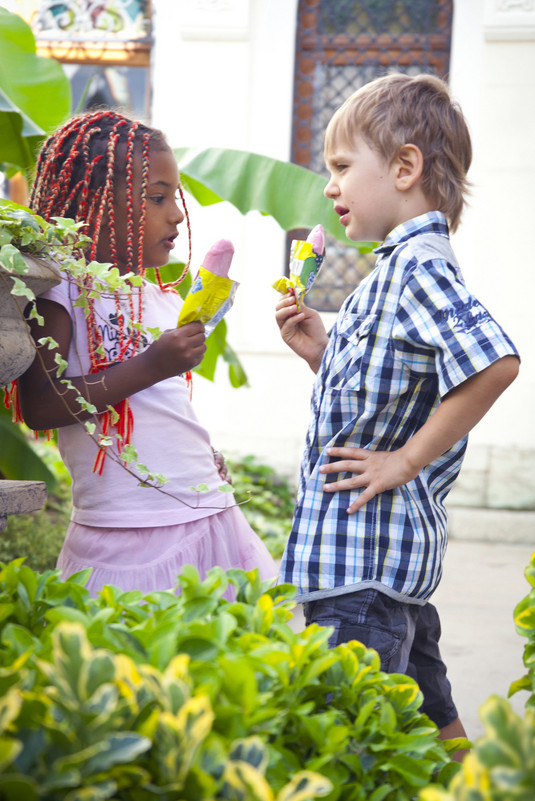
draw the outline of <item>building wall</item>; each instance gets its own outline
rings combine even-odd
[[[467,283],[518,344],[523,362],[520,376],[471,434],[469,450],[452,502],[478,506],[535,508],[535,425],[533,412],[535,389],[535,357],[531,348],[531,293],[535,287],[531,234],[535,213],[533,132],[535,125],[535,11],[520,11],[502,0],[458,0],[455,4],[450,83],[454,97],[460,102],[471,129],[475,154],[470,176],[473,185],[470,205],[454,243]],[[153,77],[153,123],[165,130],[173,146],[239,148],[288,161],[290,150],[295,29],[298,0],[229,0],[225,3],[193,3],[188,0],[155,0],[155,65]],[[236,249],[231,275],[241,282],[234,307],[228,315],[229,340],[238,352],[249,377],[249,388],[232,390],[222,365],[214,384],[194,378],[193,401],[216,446],[228,453],[255,455],[295,477],[308,420],[312,372],[280,340],[273,313],[277,297],[270,284],[282,273],[286,256],[284,235],[275,222],[254,212],[244,217],[224,203],[207,208],[192,207],[194,248],[193,265],[201,263],[205,251],[217,238],[231,238]],[[333,319],[325,314],[326,326]]]

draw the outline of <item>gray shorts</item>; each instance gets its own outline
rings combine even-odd
[[[446,676],[446,667],[441,657],[438,643],[441,635],[440,620],[436,609],[430,602],[424,605],[404,604],[374,589],[369,589],[304,603],[304,613],[307,626],[312,623],[335,628],[328,642],[331,647],[352,640],[357,640],[378,652],[381,662],[381,669],[390,673],[403,673],[415,679],[423,693],[424,699],[421,709],[441,729],[457,719],[458,713],[452,698],[450,683]]]

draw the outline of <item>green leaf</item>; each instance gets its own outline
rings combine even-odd
[[[15,272],[23,275],[28,272],[28,267],[18,248],[11,243],[3,244],[0,250],[0,264],[9,272]],[[13,294],[20,294],[20,292],[18,293],[11,290]]]
[[[254,210],[271,215],[285,231],[301,228],[311,228],[318,224],[348,247],[359,247],[364,243],[353,243],[348,240],[331,201],[324,196],[323,191],[326,185],[326,178],[298,165],[245,151],[216,148],[199,149],[183,148],[174,150],[184,186],[197,200],[201,205],[209,205],[222,200],[228,201],[244,214]],[[366,251],[372,247],[367,243]]]
[[[50,492],[57,483],[55,477],[38,454],[33,449],[23,433],[21,426],[12,422],[10,413],[0,402],[0,440],[2,444],[0,450],[0,471],[4,478],[11,480],[26,480],[45,481]]]
[[[137,756],[149,750],[152,745],[152,741],[148,738],[132,732],[118,732],[113,735],[106,738],[102,741],[101,746],[102,750],[89,760],[88,768],[95,772],[102,772],[108,770],[118,764],[134,761]]]
[[[33,169],[37,153],[44,137],[66,119],[70,113],[71,101],[70,85],[61,65],[53,59],[36,56],[35,39],[30,27],[21,17],[0,7],[0,160],[24,170]]]
[[[37,801],[38,797],[36,784],[35,780],[30,777],[12,774],[7,774],[0,777],[0,797],[5,801],[20,801],[24,798],[24,801]]]

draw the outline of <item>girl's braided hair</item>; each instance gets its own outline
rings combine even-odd
[[[92,240],[88,255],[92,261],[96,256],[103,220],[106,224],[112,263],[118,263],[115,211],[116,190],[126,191],[126,253],[121,255],[129,272],[144,275],[143,250],[150,150],[168,150],[169,146],[162,132],[112,110],[100,110],[75,116],[48,137],[41,148],[36,167],[36,175],[30,195],[29,207],[48,221],[53,217],[67,217],[86,224],[85,232]],[[112,362],[123,361],[135,353],[141,343],[142,307],[141,289],[133,288],[128,297],[130,323],[124,319],[119,292],[115,294],[118,346],[118,353]],[[89,307],[87,318],[88,345],[92,374],[110,365],[104,354],[102,328],[96,315],[92,293],[87,292]],[[109,410],[102,415],[102,434],[107,435],[111,425],[116,425],[120,436],[119,449],[130,441],[133,423],[129,402],[127,398],[115,407],[119,417],[114,424]],[[156,268],[157,283],[162,291],[172,290],[185,278],[191,259],[191,229],[183,192],[179,185],[179,191],[185,214],[188,232],[189,259],[181,275],[175,282],[164,284]],[[139,201],[134,197],[134,161],[141,157],[141,191]],[[101,473],[104,465],[105,450],[100,449],[94,469]],[[91,277],[86,278],[87,289],[91,289]]]
[[[30,195],[30,208],[47,220],[54,216],[68,217],[87,224],[86,232],[93,240],[89,257],[95,259],[103,219],[107,214],[112,261],[117,262],[114,204],[115,193],[120,180],[126,185],[127,209],[127,269],[143,274],[143,247],[147,181],[150,149],[166,150],[169,146],[163,133],[138,121],[134,121],[115,111],[101,110],[75,116],[48,137],[41,149],[36,166],[36,175]],[[134,252],[134,225],[133,166],[139,152],[142,158],[142,177],[136,254]],[[189,254],[191,258],[191,236],[189,218],[181,186],[179,189],[188,227]],[[162,289],[177,285],[185,277],[190,261],[190,257],[183,273],[173,284],[163,285],[157,270],[157,280]]]

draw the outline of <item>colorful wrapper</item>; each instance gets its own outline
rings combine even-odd
[[[289,292],[294,294],[298,308],[300,307],[300,300],[310,289],[317,277],[324,259],[324,237],[322,225],[317,225],[311,232],[306,240],[293,240],[290,251],[289,276],[280,277],[272,286],[283,295]]]
[[[239,283],[229,278],[217,275],[201,267],[186,297],[178,319],[177,328],[190,322],[199,321],[204,324],[206,337],[212,332],[218,323],[232,306]]]

